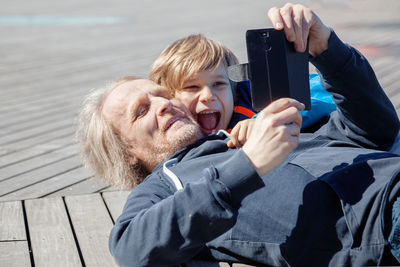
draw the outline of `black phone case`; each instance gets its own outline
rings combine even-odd
[[[249,65],[249,76],[251,88],[252,105],[255,110],[260,110],[273,101],[280,98],[285,97],[293,98],[305,104],[305,109],[310,109],[311,102],[310,97],[309,75],[308,52],[308,48],[304,53],[295,52],[293,44],[287,41],[283,31],[278,31],[274,29],[258,29],[246,31],[246,38],[247,50]]]

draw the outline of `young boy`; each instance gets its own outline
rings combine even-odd
[[[252,124],[252,120],[245,120],[253,117],[255,113],[251,105],[250,91],[248,82],[235,83],[229,80],[227,73],[227,66],[238,64],[237,57],[227,48],[218,42],[207,38],[202,35],[192,35],[176,41],[166,48],[154,62],[150,75],[150,79],[159,84],[171,89],[176,98],[183,102],[198,122],[204,134],[216,133],[219,129],[225,129],[231,132],[231,139],[230,146],[235,145],[239,147],[245,139],[247,130]],[[308,127],[329,114],[336,107],[330,98],[331,103],[323,104],[323,108],[316,111],[318,118],[309,114],[303,114],[303,124]],[[320,85],[318,75],[314,75],[318,80],[316,84]],[[242,122],[235,128],[238,121]]]

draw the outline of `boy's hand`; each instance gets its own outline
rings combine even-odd
[[[246,141],[243,146],[242,149],[253,165],[260,176],[262,176],[281,164],[287,157],[298,145],[298,139],[302,122],[302,117],[298,111],[304,109],[304,104],[289,98],[282,98],[273,102],[261,111],[258,116],[254,119],[251,127],[251,131],[246,130]]]
[[[284,30],[287,40],[294,43],[296,51],[301,52],[305,51],[308,37],[309,45],[309,53],[314,57],[320,54],[328,48],[328,42],[331,32],[330,28],[325,25],[313,11],[299,4],[293,4],[289,3],[280,8],[276,7],[271,8],[268,12],[268,16],[272,23],[273,27],[277,30]]]
[[[246,141],[251,131],[253,125],[255,121],[254,119],[247,119],[237,123],[230,133],[230,139],[227,143],[228,147],[234,148],[232,147],[241,148]]]

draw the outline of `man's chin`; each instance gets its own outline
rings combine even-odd
[[[166,132],[164,136],[159,136],[159,138],[156,138],[154,143],[149,151],[148,156],[147,162],[151,170],[158,164],[163,161],[168,157],[188,145],[195,143],[196,141],[204,136],[197,124],[187,122],[189,123],[183,123],[179,125],[172,125],[173,127]]]
[[[174,129],[172,130],[174,130],[168,138],[170,140],[170,144],[174,144],[174,147],[178,150],[182,148],[195,142],[202,137],[203,137],[203,134],[199,127],[195,124],[187,123],[183,125],[180,125]]]

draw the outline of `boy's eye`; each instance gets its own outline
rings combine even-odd
[[[183,89],[188,90],[194,90],[199,89],[199,86],[195,85],[186,85],[188,86],[184,86]]]
[[[223,86],[227,85],[227,82],[223,81],[218,81],[213,84],[214,87]]]

